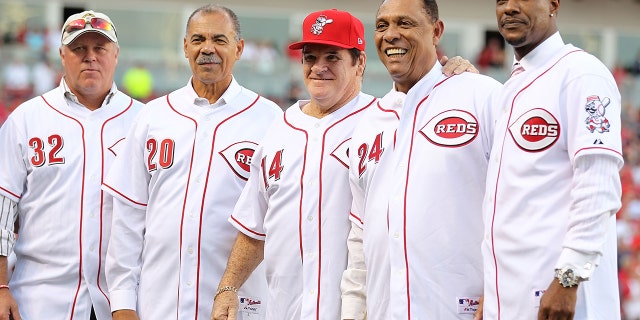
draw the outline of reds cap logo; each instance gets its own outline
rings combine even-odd
[[[550,147],[558,140],[560,132],[560,127],[556,118],[550,113],[543,109],[536,108],[528,111],[518,118],[509,128],[509,132],[518,146],[525,151],[536,152],[542,151]]]
[[[328,24],[333,23],[333,19],[330,19],[324,15],[321,15],[316,18],[316,21],[312,26],[310,31],[315,35],[319,35],[322,34],[324,27]]]
[[[348,169],[349,167],[349,146],[348,142],[352,139],[350,138],[341,143],[331,154],[331,156],[332,156]]]
[[[253,155],[257,146],[255,142],[243,141],[231,145],[219,153],[225,160],[231,168],[240,178],[244,180],[248,180],[249,176],[250,166]]]
[[[458,110],[454,109],[445,111],[437,115],[428,122],[419,132],[435,145],[447,147],[461,147],[471,142],[477,137],[479,130],[479,125],[476,118],[470,113],[462,110]]]

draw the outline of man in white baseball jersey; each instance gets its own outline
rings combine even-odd
[[[113,161],[120,154],[125,134],[142,105],[119,91],[113,80],[119,52],[115,26],[109,17],[100,12],[87,11],[69,16],[62,28],[62,44],[59,50],[65,75],[58,87],[19,106],[0,129],[0,246],[0,319],[54,319],[102,320],[111,319],[104,264],[110,231],[113,197],[101,191],[101,183]],[[19,220],[19,237],[15,242],[16,264],[9,285],[6,278],[7,257],[14,243],[14,221]]]
[[[226,221],[247,180],[255,148],[273,119],[283,113],[276,104],[239,85],[232,75],[232,67],[241,56],[244,45],[237,16],[228,8],[210,5],[196,9],[188,19],[183,49],[193,72],[190,82],[184,87],[148,103],[132,127],[124,147],[123,156],[117,160],[102,187],[115,196],[112,239],[108,250],[106,270],[114,319],[141,319],[146,320],[169,319],[206,319],[210,315],[217,284],[221,278],[236,232]],[[239,294],[241,298],[253,301],[252,309],[241,312],[241,319],[263,319],[266,294],[266,281],[263,273],[256,273]]]
[[[377,99],[360,91],[366,62],[364,28],[362,22],[348,12],[332,9],[310,13],[304,20],[302,27],[302,40],[288,46],[293,50],[302,50],[302,67],[304,83],[311,100],[301,100],[291,106],[271,127],[257,151],[251,166],[250,178],[229,220],[239,231],[224,275],[220,283],[212,314],[213,319],[232,319],[236,309],[242,310],[252,306],[239,302],[234,291],[247,285],[244,281],[263,258],[269,285],[268,319],[340,319],[340,281],[347,262],[346,242],[350,224],[348,219],[351,200],[348,181],[348,144],[353,129],[361,114]]]
[[[514,48],[516,66],[512,75],[491,104],[502,113],[495,127],[495,138],[488,170],[484,205],[485,227],[482,250],[484,258],[485,280],[484,318],[489,319],[508,320],[515,319],[620,319],[616,259],[615,214],[621,206],[621,188],[618,170],[622,167],[620,120],[621,105],[620,94],[611,73],[597,58],[571,45],[565,45],[557,29],[560,0],[539,0],[527,1],[509,0],[496,2],[496,13],[499,31]]]
[[[491,92],[499,89],[500,83],[486,76],[470,73],[448,77],[442,73],[442,65],[437,61],[436,48],[444,30],[444,23],[439,19],[437,2],[432,0],[387,0],[378,8],[374,38],[379,56],[394,82],[393,89],[363,115],[350,143],[350,179],[354,202],[351,213],[352,229],[349,238],[349,266],[343,278],[343,319],[364,319],[366,309],[367,319],[472,319],[478,308],[483,290],[482,258],[480,248],[483,233],[481,206],[490,144],[491,114],[487,104]]]

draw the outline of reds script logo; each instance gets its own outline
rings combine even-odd
[[[447,147],[461,147],[471,142],[477,137],[479,130],[479,125],[476,118],[470,113],[462,110],[458,110],[454,109],[445,111],[437,115],[428,122],[419,132],[435,145]]]
[[[560,127],[556,118],[550,113],[543,109],[537,108],[528,111],[518,118],[509,128],[510,133],[517,145],[525,151],[536,152],[542,151],[550,147],[559,139],[560,131]]]
[[[348,169],[349,167],[349,146],[348,142],[352,139],[350,138],[341,143],[331,154],[331,156],[332,156]]]
[[[231,168],[240,178],[244,180],[248,180],[249,176],[250,166],[253,154],[254,154],[257,144],[253,142],[243,141],[231,145],[219,153],[225,160]]]

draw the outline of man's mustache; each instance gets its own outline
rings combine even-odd
[[[200,56],[196,61],[196,63],[200,65],[200,64],[219,63],[223,62],[222,61],[218,56],[214,55],[202,55],[204,56]]]

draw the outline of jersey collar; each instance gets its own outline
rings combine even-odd
[[[212,108],[217,108],[221,107],[225,105],[234,99],[239,95],[241,91],[241,87],[232,75],[232,80],[228,88],[223,94],[215,103],[211,104],[209,102],[206,98],[199,97],[193,88],[192,81],[192,77],[189,81],[189,85],[187,87],[187,94],[189,98],[196,106]]]
[[[521,61],[517,61],[514,55],[514,63],[519,62],[525,70],[529,70],[534,69],[543,65],[553,58],[553,56],[557,54],[558,50],[564,46],[564,42],[559,32],[556,32],[551,36],[544,41],[520,60]]]
[[[70,89],[66,83],[64,76],[61,80],[61,85],[64,91],[64,96],[68,101],[78,105],[82,106],[77,97]],[[103,101],[101,107],[102,107],[109,104],[112,98],[115,94],[117,91],[117,87],[115,83],[116,82],[113,82],[109,92]]]

